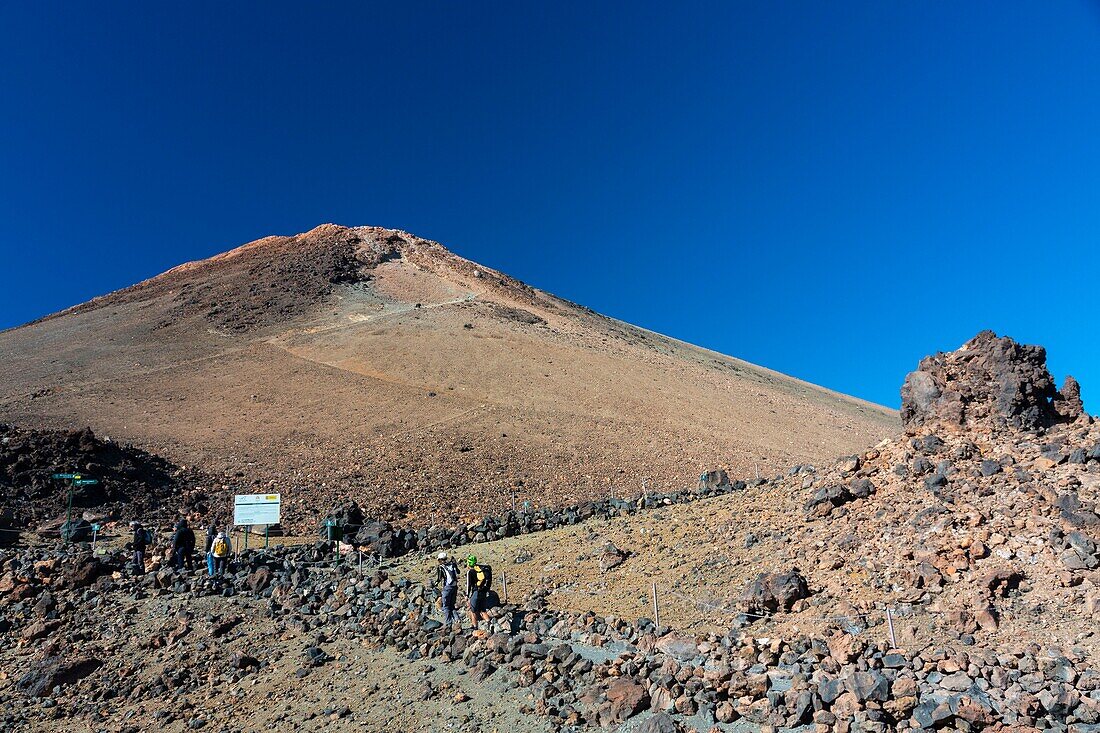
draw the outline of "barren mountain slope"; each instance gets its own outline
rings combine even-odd
[[[177,267],[163,275],[0,335],[0,419],[33,427],[89,427],[224,479],[222,489],[272,484],[283,491],[293,520],[325,511],[336,496],[352,496],[379,515],[419,524],[499,510],[512,494],[537,504],[564,503],[612,491],[624,494],[691,483],[701,470],[722,466],[741,476],[855,451],[897,430],[897,414],[731,358],[614,321],[451,254],[441,246],[405,233],[377,228],[324,225],[300,236],[265,238],[210,259]]]

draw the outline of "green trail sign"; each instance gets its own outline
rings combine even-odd
[[[69,480],[68,499],[68,505],[64,527],[71,527],[72,512],[74,488],[78,486],[86,486],[95,485],[99,483],[98,479],[88,478],[84,478],[82,474],[78,473],[53,473],[52,480]],[[95,551],[95,530],[93,530],[93,555]],[[67,533],[63,530],[63,536]],[[67,536],[66,542],[70,541]]]

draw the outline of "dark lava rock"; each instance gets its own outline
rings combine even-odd
[[[684,730],[675,720],[666,713],[660,712],[645,721],[636,728],[636,733],[679,733]]]
[[[111,572],[112,568],[106,564],[92,557],[86,557],[75,566],[65,572],[63,578],[64,584],[68,587],[80,589],[92,585],[98,578]]]
[[[304,653],[304,662],[306,666],[313,667],[318,667],[333,659],[329,654],[319,647],[315,646],[311,646],[306,649]]]
[[[987,477],[992,476],[1001,472],[1002,468],[999,462],[991,459],[986,459],[981,462],[979,469],[981,475]]]
[[[747,586],[741,598],[741,603],[748,613],[769,613],[779,611],[790,611],[796,602],[810,595],[807,581],[796,568],[786,573],[762,573]]]
[[[70,660],[55,657],[51,657],[36,664],[17,681],[16,688],[32,697],[42,697],[50,693],[53,688],[77,682],[92,673],[102,665],[102,661],[91,657],[81,657]]]
[[[0,511],[6,511],[13,522],[22,526],[37,524],[66,513],[70,488],[67,481],[52,479],[54,473],[77,473],[97,479],[99,483],[72,487],[73,507],[123,510],[147,520],[160,515],[169,497],[179,498],[188,484],[198,483],[193,476],[184,476],[179,468],[164,459],[133,447],[98,438],[90,429],[66,431],[25,429],[0,423]],[[81,541],[84,535],[70,540]]]
[[[903,385],[901,414],[903,425],[909,430],[938,422],[958,426],[968,426],[985,423],[994,427],[1030,430],[1076,419],[1083,413],[1076,381],[1067,376],[1063,392],[1059,392],[1046,366],[1046,352],[1042,346],[1022,345],[1007,337],[999,337],[991,331],[983,331],[954,352],[941,353],[922,359],[918,369],[908,375]]]

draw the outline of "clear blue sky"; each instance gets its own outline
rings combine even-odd
[[[901,378],[927,352],[956,347],[983,327],[1048,347],[1053,372],[1078,376],[1091,412],[1100,411],[1100,126],[1100,10],[1090,2],[884,3],[625,3],[621,5],[478,3],[212,3],[4,3],[0,13],[0,328],[14,325],[263,235],[297,233],[323,222],[392,226],[440,241],[458,253],[607,314],[883,404],[897,406]]]

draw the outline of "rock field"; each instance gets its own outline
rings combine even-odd
[[[692,490],[586,503],[551,511],[510,513],[460,527],[407,529],[370,519],[349,504],[335,512],[354,539],[341,558],[326,543],[243,553],[224,579],[158,567],[136,577],[117,541],[96,558],[85,545],[0,550],[0,722],[15,730],[228,730],[545,730],[730,731],[1047,730],[1089,733],[1100,730],[1100,650],[1094,628],[1100,611],[1100,427],[1081,409],[1075,381],[1054,390],[1041,352],[984,332],[957,351],[929,358],[906,380],[903,434],[823,466],[798,465],[779,476],[744,482],[713,473]],[[428,579],[432,553],[441,547],[490,559],[511,585],[508,601],[493,610],[491,628],[456,630],[442,626]],[[665,603],[658,627],[647,603],[654,587]]]

